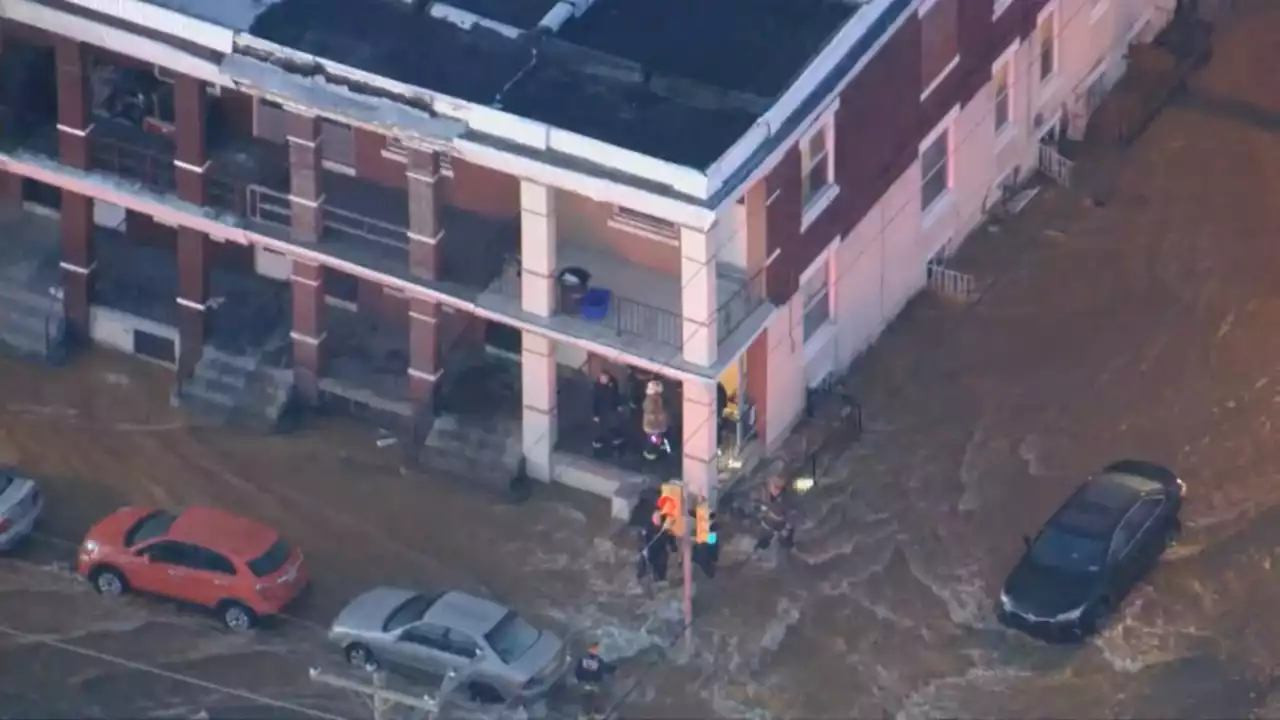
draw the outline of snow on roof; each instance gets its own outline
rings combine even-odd
[[[150,3],[240,32],[248,31],[256,17],[280,0],[145,0]]]

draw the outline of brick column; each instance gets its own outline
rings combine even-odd
[[[88,136],[92,128],[90,110],[90,98],[85,47],[78,42],[60,37],[55,40],[55,58],[57,70],[57,94],[59,142],[59,153],[61,162],[72,167],[86,169],[90,167],[90,158]]]
[[[204,83],[198,79],[186,76],[178,76],[174,83],[174,96],[176,119],[176,151],[174,163],[178,195],[183,200],[202,206],[206,204],[206,186],[205,173],[208,167],[206,140],[207,98]]]
[[[522,336],[522,393],[523,401],[522,424],[523,451],[530,477],[549,482],[554,474],[553,454],[558,431],[557,378],[555,343],[543,336],[525,331]],[[525,312],[549,318],[557,310],[554,277],[557,261],[555,191],[550,187],[522,180],[520,193],[521,203],[521,283],[522,305]]]
[[[408,371],[410,399],[417,408],[429,404],[432,399],[436,382],[440,378],[439,333],[440,309],[438,303],[420,298],[414,298],[410,300],[409,319],[409,336],[410,358]]]
[[[292,340],[295,383],[304,402],[314,404],[318,399],[318,384],[323,371],[325,329],[324,310],[323,266],[294,259],[291,280],[293,322],[291,336]]]
[[[179,228],[177,235],[177,258],[179,274],[179,294],[178,299],[180,342],[179,377],[189,376],[200,358],[205,341],[206,321],[206,310],[208,298],[208,258],[210,241],[204,234],[189,228]]]
[[[94,268],[92,239],[93,227],[93,199],[63,189],[61,216],[63,255],[61,264],[64,284],[64,309],[73,337],[78,341],[89,340],[92,275]],[[85,170],[90,167],[88,136],[92,128],[90,121],[88,79],[84,45],[59,37],[55,42],[55,54],[58,109],[59,152],[61,163]]]
[[[208,292],[208,257],[210,240],[202,233],[190,228],[179,228],[177,240],[177,259],[179,275],[179,292],[178,299],[180,341],[179,376],[189,376],[201,356],[205,341]],[[205,172],[208,166],[206,151],[206,95],[203,81],[186,76],[178,76],[173,83],[176,119],[176,150],[174,163],[178,197],[201,207],[207,203]]]
[[[321,143],[321,123],[317,117],[290,111],[287,130],[291,171],[290,196],[292,215],[292,234],[295,240],[302,242],[318,242],[323,232],[323,203]]]
[[[410,148],[406,177],[407,183],[409,226],[408,237],[410,270],[414,276],[427,279],[438,278],[440,259],[440,247],[444,234],[441,211],[442,203],[437,193],[439,174],[439,157],[437,152],[416,148]]]
[[[717,452],[718,442],[718,420],[715,383],[710,381],[684,381],[682,388],[682,450],[683,454],[682,477],[685,486],[691,494],[715,502],[718,488]]]
[[[710,233],[681,228],[680,234],[682,295],[681,300],[683,357],[685,361],[702,366],[710,366],[716,362],[718,348],[716,278],[714,255],[716,250],[715,231],[725,223],[717,223]]]
[[[64,311],[73,339],[77,342],[87,342],[90,338],[90,316],[92,276],[95,266],[93,242],[93,199],[64,190],[62,194],[61,220],[62,252],[61,266],[63,279]]]

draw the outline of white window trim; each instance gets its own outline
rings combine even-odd
[[[825,133],[826,154],[824,159],[827,166],[828,183],[824,188],[809,198],[802,209],[800,228],[801,233],[806,231],[834,201],[840,190],[837,180],[835,163],[836,153],[835,113],[839,105],[832,105],[802,137],[799,146],[802,165],[802,178],[807,176],[809,170],[807,154],[808,143],[818,132]]]
[[[1021,39],[1015,39],[1001,54],[992,65],[992,73],[993,79],[1002,65],[1006,68],[1006,80],[1008,87],[1006,93],[1007,101],[1009,105],[1008,120],[1005,126],[996,131],[996,150],[1002,149],[1016,135],[1019,119],[1017,109],[1017,76],[1016,55],[1021,46]],[[993,87],[993,104],[996,99],[998,90]]]
[[[923,101],[936,89],[941,85],[944,80],[957,68],[961,56],[958,52],[947,65],[924,90],[919,99]]]
[[[1013,4],[1013,0],[995,0],[993,11],[993,19],[1000,18],[998,17]]]
[[[1035,56],[1034,66],[1036,79],[1041,89],[1040,94],[1042,99],[1050,95],[1056,84],[1061,74],[1061,40],[1060,36],[1061,16],[1058,10],[1059,3],[1054,0],[1047,4],[1038,14],[1033,32],[1036,40],[1034,48]],[[1041,79],[1040,74],[1041,41],[1040,28],[1043,23],[1052,18],[1053,58],[1053,71],[1048,77]]]
[[[926,170],[923,165],[924,151],[944,133],[948,133],[947,148],[947,189],[930,203],[929,207],[922,207],[922,227],[929,227],[949,207],[952,201],[955,176],[955,145],[954,126],[960,112],[960,105],[956,104],[947,114],[925,137],[918,146],[918,156],[921,175],[916,191],[918,197],[922,193]]]
[[[1090,9],[1089,20],[1091,25],[1097,23],[1106,13],[1110,5],[1110,0],[1090,0],[1092,4]]]
[[[842,238],[837,235],[828,246],[821,251],[811,264],[801,275],[797,287],[801,288],[816,275],[821,273],[826,276],[828,319],[820,329],[815,332],[813,336],[807,339],[803,338],[804,320],[810,306],[801,293],[797,293],[805,303],[800,309],[799,319],[802,344],[806,363],[822,350],[837,331],[836,313],[837,306],[837,284],[835,274],[835,251]]]

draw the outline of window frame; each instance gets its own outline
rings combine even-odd
[[[923,226],[928,226],[932,221],[950,202],[955,181],[955,168],[954,155],[955,147],[954,126],[959,113],[959,105],[955,105],[921,142],[918,149],[919,154],[920,178],[919,192]],[[946,144],[944,161],[941,165],[930,170],[924,166],[926,151],[944,137]],[[940,168],[945,172],[945,181],[942,191],[926,202],[925,189],[927,183]]]
[[[1007,105],[1005,124],[992,127],[999,146],[1003,146],[1013,135],[1018,122],[1017,106],[1016,102],[1017,94],[1017,76],[1016,57],[1021,45],[1020,40],[1015,40],[994,62],[992,66],[993,84],[998,78],[1001,70],[1004,70],[1005,80],[1004,100]],[[993,88],[993,119],[998,118],[997,108],[1001,100],[1000,87],[996,84]]]
[[[827,109],[821,113],[814,123],[802,136],[797,145],[800,165],[800,187],[801,215],[800,230],[803,234],[833,201],[840,191],[836,171],[836,143],[835,118],[839,105],[836,101]],[[825,184],[815,190],[811,189],[809,185],[810,174],[819,162],[825,164]],[[822,157],[816,159],[812,156],[811,141],[821,133],[824,148]]]
[[[835,250],[841,239],[838,235],[827,247],[823,249],[806,270],[801,273],[797,287],[797,295],[801,298],[800,313],[801,339],[806,350],[824,344],[825,337],[836,324],[836,298],[837,292],[835,272]],[[820,303],[826,304],[827,309],[826,316],[822,322],[811,329],[808,322],[809,312]],[[824,278],[823,290],[809,297],[805,290],[807,284],[820,274]]]
[[[960,3],[965,0],[958,0],[956,7],[955,29],[956,35],[956,53],[935,77],[925,84],[920,96],[920,102],[925,101],[933,91],[937,89],[958,66],[962,50],[960,43]],[[932,11],[941,0],[924,0],[918,8],[916,14],[921,23],[927,14]]]
[[[1038,14],[1034,31],[1035,37],[1036,64],[1038,81],[1041,88],[1046,88],[1052,85],[1059,75],[1060,63],[1060,43],[1058,42],[1060,29],[1060,18],[1057,2],[1050,2]],[[1050,30],[1048,38],[1049,44],[1051,66],[1050,71],[1046,74],[1044,69],[1045,49],[1045,37],[1042,29],[1047,23]]]

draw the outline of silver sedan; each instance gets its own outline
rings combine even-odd
[[[10,550],[31,533],[37,520],[43,509],[43,497],[33,480],[22,476],[9,469],[0,468],[0,551]]]
[[[335,619],[329,638],[340,647],[349,663],[372,670],[382,668],[424,672],[444,678],[444,686],[466,686],[474,699],[495,703],[544,694],[566,673],[571,660],[561,639],[549,631],[538,630],[512,610],[493,602],[458,592],[429,595],[384,586],[366,592],[349,603]]]

